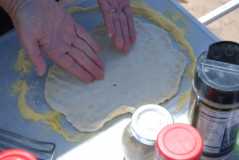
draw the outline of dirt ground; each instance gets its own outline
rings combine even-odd
[[[239,8],[232,12],[212,23],[207,26],[210,30],[220,38],[223,40],[231,40],[239,42]],[[191,14],[198,18],[204,15],[229,1],[231,0],[185,0],[188,2],[186,3],[181,3]]]

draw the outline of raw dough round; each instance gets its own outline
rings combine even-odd
[[[134,109],[141,105],[151,103],[161,103],[175,96],[178,90],[180,83],[186,64],[186,59],[184,55],[180,50],[176,48],[169,34],[162,29],[141,19],[136,19],[135,23],[137,34],[137,41],[131,50],[128,55],[124,55],[115,50],[112,46],[111,42],[104,31],[98,29],[93,34],[96,40],[100,43],[104,50],[99,55],[105,64],[105,76],[104,80],[97,81],[91,84],[85,84],[73,76],[65,72],[56,66],[52,67],[49,71],[45,87],[45,96],[48,103],[53,109],[62,113],[65,115],[67,120],[78,130],[84,132],[91,132],[96,131],[103,127],[105,123],[120,115],[134,111]]]

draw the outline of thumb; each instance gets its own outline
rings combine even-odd
[[[41,54],[40,48],[39,47],[37,43],[32,43],[28,44],[25,44],[24,48],[26,52],[26,53],[29,57],[34,65],[35,65],[36,69],[38,75],[41,76],[45,74],[46,70],[46,64],[44,59],[42,55]]]

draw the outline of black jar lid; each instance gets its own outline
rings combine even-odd
[[[216,103],[229,105],[239,103],[239,44],[234,42],[226,41],[222,41],[213,44],[209,47],[209,51],[206,53],[205,51],[199,58],[197,64],[197,68],[196,70],[194,83],[199,95],[207,99],[208,100]]]

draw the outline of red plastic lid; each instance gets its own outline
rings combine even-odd
[[[0,160],[38,160],[35,157],[35,156],[28,152],[23,150],[17,149],[9,149],[11,150],[7,150],[0,152]]]
[[[201,155],[203,151],[203,142],[201,137],[199,133],[196,129],[189,125],[185,124],[174,124],[166,126],[164,129],[162,129],[158,136],[155,148],[156,148],[156,152],[163,158],[167,160],[199,160]]]

